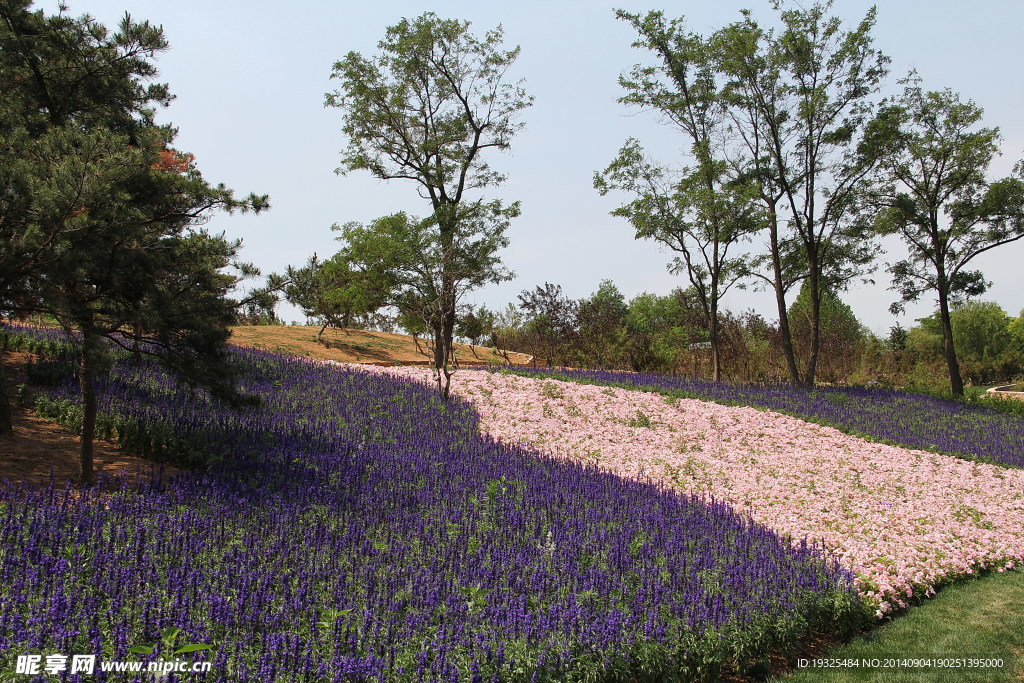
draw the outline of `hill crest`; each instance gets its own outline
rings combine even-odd
[[[430,365],[429,340],[402,334],[365,330],[327,328],[322,335],[322,342],[317,341],[318,326],[278,325],[231,327],[230,344],[258,348],[277,353],[348,363],[358,363],[380,365]],[[482,365],[525,365],[533,362],[533,355],[503,351],[492,347],[476,346],[455,342],[456,363],[463,366]]]

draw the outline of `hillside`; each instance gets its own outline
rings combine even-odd
[[[318,327],[300,326],[244,326],[233,328],[231,342],[236,345],[261,348],[278,353],[347,362],[380,365],[428,365],[427,344],[421,339],[418,346],[413,338],[405,335],[359,330],[344,331],[329,329],[323,335],[326,345],[316,342]],[[78,481],[79,442],[77,437],[66,429],[39,417],[33,411],[16,405],[16,384],[27,381],[24,366],[31,354],[9,351],[3,356],[9,381],[8,392],[13,411],[15,439],[11,441],[0,440],[0,480],[45,482],[52,473],[57,481]],[[139,473],[148,473],[152,462],[122,453],[115,444],[98,439],[94,444],[97,470],[108,475],[122,472],[133,478]],[[458,363],[468,365],[513,363],[521,366],[532,362],[532,355],[510,352],[507,358],[491,348],[456,344]],[[165,465],[166,472],[178,472],[177,468]]]
[[[361,363],[379,365],[428,365],[430,357],[427,340],[400,334],[363,330],[348,330],[326,329],[320,342],[315,338],[319,328],[315,326],[239,326],[233,328],[230,342],[235,345],[259,348],[278,353],[351,363]],[[493,348],[455,343],[456,359],[460,365],[512,364],[517,365],[531,364],[533,356],[514,352],[502,352]]]

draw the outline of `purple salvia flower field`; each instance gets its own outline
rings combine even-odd
[[[234,352],[247,390],[263,398],[263,408],[235,413],[204,394],[177,386],[153,365],[122,358],[98,387],[106,426],[138,450],[162,451],[184,460],[211,459],[208,471],[154,481],[143,490],[36,490],[0,483],[0,666],[17,653],[94,653],[101,659],[157,658],[162,652],[132,656],[131,647],[159,642],[162,629],[179,628],[188,641],[216,646],[195,656],[213,662],[207,681],[351,681],[646,680],[714,675],[725,662],[745,666],[813,628],[841,628],[857,622],[864,612],[850,573],[809,544],[794,544],[721,503],[500,443],[480,434],[477,416],[466,401],[441,402],[428,386],[249,350]],[[42,405],[73,420],[74,383],[70,375],[38,390]]]

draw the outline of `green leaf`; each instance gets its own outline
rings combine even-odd
[[[174,655],[205,650],[212,649],[214,645],[208,644],[188,644],[174,651]]]
[[[176,627],[167,627],[162,630],[161,633],[162,638],[166,640],[174,640],[178,635],[181,631],[181,629]]]

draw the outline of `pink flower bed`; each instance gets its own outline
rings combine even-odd
[[[877,604],[879,618],[917,594],[930,595],[938,583],[985,568],[1010,569],[1024,558],[1024,472],[861,440],[832,429],[780,414],[689,399],[670,400],[658,394],[463,369],[452,377],[452,392],[472,402],[481,416],[481,430],[502,441],[526,445],[555,456],[593,462],[624,476],[656,479],[687,493],[712,496],[750,514],[752,518],[794,539],[818,539],[857,574],[861,593]],[[404,367],[370,370],[421,381],[433,381],[429,369]]]

